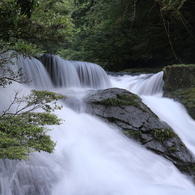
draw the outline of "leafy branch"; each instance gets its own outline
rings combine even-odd
[[[19,97],[21,90],[15,92],[15,94],[10,104],[0,117],[0,158],[19,159],[27,159],[31,152],[38,151],[38,152],[43,151],[50,153],[54,151],[55,144],[47,133],[50,129],[44,126],[47,125],[57,125],[61,124],[62,120],[55,115],[51,113],[53,111],[57,109],[61,109],[62,107],[57,105],[57,100],[64,98],[62,95],[47,91],[40,91],[32,90],[30,95],[23,97]],[[33,112],[40,108],[45,112]]]

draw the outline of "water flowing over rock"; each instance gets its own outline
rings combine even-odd
[[[183,104],[188,111],[189,115],[194,119],[195,119],[195,65],[193,64],[188,65],[182,64],[183,65],[179,64],[178,65],[166,66],[164,69],[164,74],[163,78],[165,82],[163,88],[165,92],[163,97],[167,97],[172,98],[179,102]]]
[[[87,112],[88,112],[99,117],[105,121],[114,125],[122,129],[123,133],[129,137],[135,140],[148,149],[164,157],[172,162],[179,170],[187,175],[190,175],[195,182],[195,175],[194,171],[195,163],[194,157],[192,155],[179,138],[168,125],[164,122],[160,121],[156,115],[142,102],[140,97],[130,92],[123,89],[111,88],[112,89],[107,89],[88,96],[85,101],[88,103]]]
[[[0,195],[158,195],[195,195],[195,186],[191,179],[194,176],[192,172],[194,164],[193,158],[178,137],[187,145],[195,145],[193,133],[195,122],[191,120],[182,120],[188,116],[182,108],[172,112],[178,105],[169,100],[166,106],[167,100],[162,97],[162,72],[155,74],[131,76],[124,75],[120,77],[108,76],[102,68],[95,64],[83,62],[68,61],[54,55],[44,55],[41,62],[34,58],[18,59],[16,66],[21,67],[25,74],[33,81],[27,84],[13,83],[6,88],[2,88],[0,97],[1,113],[10,105],[10,101],[17,89],[21,89],[25,92],[20,95],[28,95],[31,89],[44,89],[60,93],[67,97],[58,104],[64,107],[54,113],[64,120],[62,124],[54,127],[48,133],[57,144],[54,153],[50,154],[42,152],[31,154],[29,161],[17,160],[12,161],[7,159],[0,160]],[[165,119],[161,122],[156,115],[162,115]],[[169,126],[173,127],[178,136],[171,130]],[[183,139],[183,133],[189,134]],[[140,97],[132,93],[140,94]],[[157,92],[161,97],[157,98]],[[195,152],[193,146],[191,151]],[[165,106],[169,108],[164,110]]]
[[[51,78],[54,83],[57,87],[86,87],[100,89],[104,89],[108,87],[110,87],[111,84],[109,79],[105,71],[99,65],[87,62],[73,61],[63,59],[56,55],[49,54],[45,54],[41,56],[41,60],[42,62],[45,66],[51,76]]]
[[[31,57],[32,58],[27,57],[19,56],[17,60],[16,61],[17,66],[21,69],[22,73],[22,77],[21,75],[22,82],[23,82],[32,87],[35,87],[36,85],[36,88],[44,90],[47,89],[51,89],[53,86],[51,80],[49,79],[49,75],[40,61],[35,58]],[[44,81],[47,80],[47,82]]]

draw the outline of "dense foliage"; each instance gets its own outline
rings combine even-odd
[[[3,113],[0,117],[0,158],[19,159],[27,159],[30,153],[34,151],[45,151],[50,153],[54,151],[55,144],[47,133],[50,130],[44,126],[60,124],[61,120],[55,115],[50,112],[55,109],[59,109],[62,107],[57,106],[56,103],[57,100],[63,98],[63,96],[56,94],[52,92],[44,91],[37,91],[33,90],[31,94],[25,97],[19,97],[19,93],[17,92],[14,97],[10,105],[7,110],[3,111]],[[44,112],[33,112],[40,107]],[[12,108],[16,105],[16,108]]]
[[[193,0],[148,0],[144,1],[140,0],[75,0],[77,6],[72,15],[76,28],[74,37],[71,43],[64,47],[65,50],[58,53],[64,57],[69,59],[89,61],[97,63],[109,70],[120,70],[134,67],[138,68],[145,67],[156,67],[176,63],[194,63],[194,59],[193,55],[195,48],[194,44],[195,38],[195,28],[194,23],[195,17],[194,13],[195,3]]]
[[[62,1],[58,2],[57,0],[43,0],[39,1],[37,0],[22,0],[18,1],[14,0],[2,0],[0,3],[0,40],[1,48],[5,51],[12,49],[18,52],[34,55],[44,50],[48,52],[55,51],[57,47],[59,48],[60,44],[68,39],[71,34],[72,26],[71,20],[69,18],[66,13],[67,12],[64,8],[62,12],[61,7]]]
[[[68,16],[68,10],[64,8],[66,4],[72,6],[67,1],[49,0],[2,0],[0,3],[0,72],[0,81],[1,93],[4,93],[3,88],[7,88],[11,84],[15,82],[22,83],[30,82],[30,80],[20,80],[23,76],[21,70],[15,70],[14,67],[15,63],[14,62],[18,55],[29,56],[35,56],[41,52],[55,52],[61,45],[69,39],[73,26],[69,17]],[[1,110],[0,123],[0,158],[19,159],[27,159],[30,153],[34,151],[44,151],[50,153],[54,151],[55,144],[47,133],[49,129],[46,127],[49,125],[58,125],[62,121],[57,116],[51,113],[56,109],[62,108],[56,105],[56,101],[64,97],[62,95],[47,91],[37,91],[33,90],[28,96],[22,97],[20,91],[15,91],[15,95],[12,97],[7,97],[11,99],[10,105],[5,110]]]

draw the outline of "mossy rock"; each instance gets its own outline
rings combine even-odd
[[[164,84],[163,89],[166,91],[173,91],[177,90],[181,88],[186,88],[195,87],[195,64],[191,64],[187,65],[183,64],[177,64],[175,65],[167,66],[163,69],[164,73],[163,80],[164,80]]]
[[[154,129],[156,130],[152,130],[152,132],[151,132],[154,138],[155,139],[161,141],[163,141],[174,137],[178,137],[177,134],[174,133],[172,129]]]
[[[195,174],[191,166],[195,167],[195,163],[194,159],[191,154],[180,139],[166,123],[159,120],[157,116],[142,102],[140,97],[126,90],[117,88],[108,88],[110,89],[100,90],[91,94],[85,98],[86,108],[86,112],[96,116],[100,118],[104,121],[117,127],[129,138],[137,142],[149,150],[153,152],[162,156],[173,163],[179,170],[185,174],[191,176],[195,181]]]
[[[195,87],[191,87],[193,88],[181,89],[179,89],[171,92],[167,92],[163,95],[166,97],[174,99],[177,101],[178,101],[184,105],[187,110],[189,115],[194,119],[195,119]]]
[[[131,106],[134,106],[145,111],[144,109],[140,107],[140,99],[137,95],[130,93],[128,94],[116,94],[116,97],[112,97],[104,99],[98,102],[98,103],[103,104],[109,106],[129,106],[127,105]]]
[[[126,136],[134,139],[139,142],[143,145],[149,141],[155,140],[161,142],[165,142],[169,140],[170,141],[173,137],[179,138],[175,132],[171,129],[161,128],[157,129],[154,129],[147,132],[143,132],[140,130],[133,130],[131,129],[123,131],[123,132]]]

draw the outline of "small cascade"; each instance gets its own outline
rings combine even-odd
[[[151,108],[151,109],[162,121],[166,121],[166,122],[175,132],[185,144],[195,157],[195,121],[188,115],[187,111],[183,105],[178,102],[175,102],[174,100],[167,98],[162,98],[147,96],[141,96],[143,101],[147,106]]]
[[[188,115],[187,111],[183,105],[171,99],[163,97],[163,92],[162,87],[164,83],[163,78],[163,71],[155,74],[149,75],[145,75],[133,76],[125,75],[121,77],[111,77],[111,79],[113,86],[125,89],[130,91],[139,95],[144,103],[158,116],[160,120],[165,121],[169,125],[185,144],[191,152],[195,155],[195,121]]]
[[[164,83],[163,78],[162,80],[163,75],[163,71],[160,72],[155,74],[150,75],[146,75],[146,77],[142,79],[138,82],[131,87],[133,88],[129,88],[132,92],[137,94],[140,95],[144,95],[151,96],[157,94],[163,94],[162,87]]]
[[[133,93],[140,95],[150,95],[148,96],[158,95],[162,96],[163,93],[162,88],[164,82],[162,78],[163,77],[163,73],[161,70],[161,72],[154,74],[144,74],[133,76],[128,75],[118,76],[110,76],[111,81],[113,86],[126,89],[132,92]]]
[[[47,160],[44,156],[43,152],[42,155],[34,153],[31,157],[29,161],[10,160],[6,159],[0,161],[0,194],[3,195],[50,195],[51,193],[52,185],[56,182],[56,178],[55,174],[51,170],[52,163],[48,163],[49,158],[51,162],[50,156],[47,156]]]
[[[79,88],[82,87],[88,88],[103,89],[110,87],[111,84],[109,79],[107,75],[103,69],[98,65],[91,63],[86,62],[74,61],[65,60],[60,57],[56,55],[46,54],[45,54],[41,56],[41,60],[43,64],[44,64],[50,75],[56,87],[77,87]]]
[[[45,54],[41,56],[41,60],[44,65],[46,68],[53,82],[56,87],[68,87],[66,88],[73,87],[80,87],[80,81],[76,70],[74,66],[67,61],[56,55],[49,54]]]
[[[73,97],[69,97],[64,100],[64,104],[68,107],[75,111],[76,112],[80,113],[85,111],[85,104],[82,100],[82,98],[77,98],[79,97],[71,96]]]
[[[38,89],[46,90],[47,89],[51,89],[53,86],[48,74],[46,70],[40,61],[35,58],[31,57],[32,58],[27,57],[25,58],[21,56],[17,59],[16,63],[19,69],[20,67],[22,71],[22,73],[21,80],[29,86],[31,87],[35,87]]]
[[[75,61],[71,61],[71,63],[73,63],[76,68],[78,75],[79,76],[82,87],[88,87],[97,89],[102,88],[106,88],[110,87],[111,84],[109,79],[106,73],[103,69],[103,68],[96,64],[91,63],[87,62]]]

